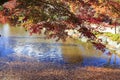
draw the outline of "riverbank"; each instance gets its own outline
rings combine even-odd
[[[100,67],[102,68],[96,67],[86,67],[76,66],[76,67],[72,65],[68,64],[70,65],[56,65],[51,63],[31,62],[19,62],[15,61],[17,62],[12,62],[8,63],[0,64],[1,65],[0,72],[0,80],[119,80],[120,78],[119,73],[120,75],[120,69],[110,68]]]

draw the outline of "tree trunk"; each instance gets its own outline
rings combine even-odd
[[[116,29],[117,31],[116,25],[115,23],[115,34],[117,33]]]
[[[115,55],[113,64],[116,64],[116,53]]]

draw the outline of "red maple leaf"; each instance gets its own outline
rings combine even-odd
[[[0,23],[5,24],[7,22],[7,18],[1,13],[3,12],[0,12]]]
[[[11,10],[15,8],[17,5],[17,1],[15,0],[9,0],[9,1],[3,4],[3,7]]]

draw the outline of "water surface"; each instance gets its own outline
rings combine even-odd
[[[26,30],[24,28],[20,27],[11,27],[7,24],[3,25],[0,25],[0,35],[1,33],[2,37],[0,37],[0,56],[5,58],[9,58],[9,61],[13,61],[18,60],[24,61],[26,60],[25,58],[33,59],[37,61],[44,62],[50,62],[58,64],[79,64],[83,66],[101,66],[107,63],[108,63],[109,56],[105,54],[104,54],[100,51],[95,49],[95,48],[92,44],[88,42],[89,43],[84,43],[74,39],[68,38],[66,42],[62,42],[62,41],[57,42],[53,39],[45,39],[45,36],[43,35],[39,35],[33,34],[31,37],[28,31],[27,33]],[[113,54],[111,59],[110,64],[113,64],[115,57],[115,55]],[[119,66],[119,61],[120,59],[117,55],[116,61]],[[21,58],[15,58],[16,56]]]

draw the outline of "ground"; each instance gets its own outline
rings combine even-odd
[[[110,68],[100,67],[102,68],[98,67],[91,67],[93,66],[85,67],[81,67],[80,65],[74,66],[71,64],[62,65],[58,64],[56,65],[52,63],[36,62],[25,62],[15,61],[13,62],[0,62],[0,80],[119,80],[120,78],[120,69]]]

